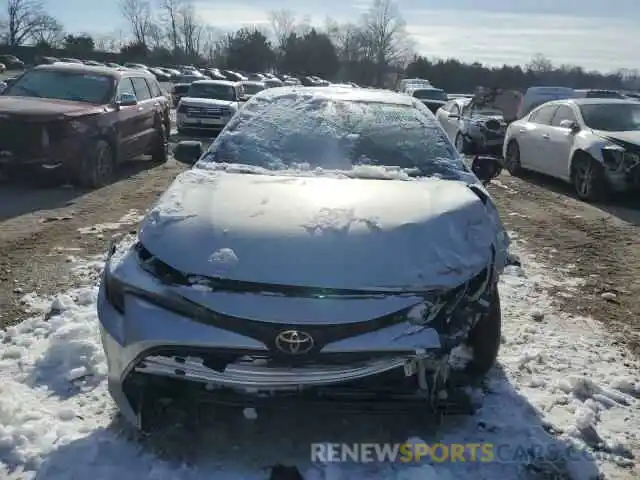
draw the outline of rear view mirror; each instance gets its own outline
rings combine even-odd
[[[575,132],[580,130],[579,126],[576,122],[571,120],[565,119],[560,122],[560,127],[569,129],[574,132]]]
[[[471,168],[473,172],[483,184],[486,184],[498,176],[499,176],[502,170],[502,165],[498,158],[489,156],[476,156],[472,162]]]
[[[117,97],[116,101],[116,105],[120,107],[124,107],[137,105],[138,101],[136,95],[135,95],[131,93],[122,93]]]
[[[197,162],[204,152],[204,148],[202,143],[198,141],[180,141],[173,150],[173,157],[178,161],[185,164],[192,165]]]

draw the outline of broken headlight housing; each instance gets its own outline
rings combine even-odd
[[[628,170],[640,164],[640,155],[628,151],[623,148],[616,145],[610,145],[612,146],[607,146],[602,149],[602,154],[605,165],[616,170],[621,169]]]
[[[460,312],[464,315],[472,315],[480,310],[488,308],[489,304],[485,297],[489,289],[492,275],[491,270],[487,267],[471,279],[458,287],[443,293],[430,293],[425,296],[425,301],[412,307],[407,311],[406,318],[410,324],[422,326],[448,323],[451,316]]]

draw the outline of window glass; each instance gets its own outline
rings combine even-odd
[[[627,103],[618,103],[586,104],[580,105],[581,113],[585,123],[589,128],[605,131],[640,131],[640,103],[632,102]]]
[[[468,170],[432,115],[412,106],[380,103],[300,97],[285,94],[275,98],[255,97],[239,110],[225,129],[216,139],[202,162],[243,164],[274,170],[306,165],[311,169],[350,170],[357,165],[396,167],[410,171],[412,176],[440,176],[444,178],[460,178],[460,174]]]
[[[119,82],[117,90],[117,95],[119,96],[124,94],[135,95],[136,95],[135,90],[132,83],[130,78],[124,78]]]
[[[4,92],[5,96],[35,97],[99,104],[109,103],[113,96],[113,91],[115,80],[110,76],[73,71],[51,70],[31,70],[23,75]]]
[[[537,112],[534,119],[529,119],[534,123],[548,125],[550,125],[552,119],[558,107],[557,105],[548,105],[550,106],[541,107]]]
[[[560,106],[553,117],[552,126],[560,126],[560,123],[565,120],[569,120],[575,122],[576,118],[571,108],[563,105],[564,106]]]
[[[144,101],[152,98],[152,96],[148,85],[145,79],[140,77],[132,78],[132,81],[137,99],[140,101]]]

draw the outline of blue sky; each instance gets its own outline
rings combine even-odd
[[[467,61],[477,61],[492,65],[526,63],[535,53],[542,53],[556,63],[578,64],[590,69],[613,70],[620,68],[640,68],[640,35],[636,32],[640,19],[640,0],[397,0],[419,52],[431,57],[454,57]],[[368,0],[222,0],[194,0],[202,21],[222,29],[235,29],[242,25],[267,23],[267,11],[274,9],[288,9],[309,17],[316,24],[323,24],[326,17],[330,16],[340,21],[355,21],[368,5]],[[126,29],[115,0],[107,0],[98,7],[83,0],[46,0],[50,13],[60,19],[69,30],[104,34]]]

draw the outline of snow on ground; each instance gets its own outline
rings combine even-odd
[[[145,215],[136,210],[130,210],[116,222],[92,225],[88,227],[82,227],[78,229],[79,233],[84,234],[99,234],[110,231],[116,231],[120,229],[124,226],[136,225],[141,222]]]
[[[369,478],[388,480],[553,478],[555,472],[578,480],[594,478],[599,469],[610,478],[637,478],[630,452],[640,446],[639,365],[611,345],[608,335],[593,321],[556,312],[543,288],[550,283],[572,289],[577,283],[539,264],[517,241],[515,249],[524,267],[508,267],[501,283],[504,320],[504,336],[499,367],[492,374],[485,390],[473,393],[483,401],[481,410],[474,416],[448,417],[438,424],[406,415],[367,417],[347,414],[336,419],[305,410],[269,413],[251,411],[227,415],[169,445],[175,452],[125,438],[105,386],[106,367],[98,335],[96,312],[96,284],[102,263],[101,257],[75,263],[77,272],[86,284],[49,300],[26,294],[34,316],[0,334],[0,477],[5,479],[74,480],[202,479],[269,479],[268,467],[276,464],[297,465],[306,480]],[[498,462],[439,462],[432,458],[420,464],[310,464],[311,442],[478,443],[493,443]]]

